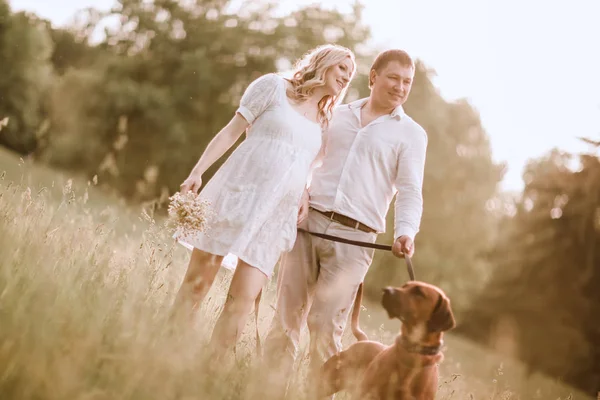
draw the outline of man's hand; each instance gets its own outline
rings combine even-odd
[[[305,220],[308,215],[309,207],[309,194],[308,189],[305,188],[300,201],[299,208],[297,223],[299,225]]]
[[[412,258],[414,254],[415,249],[413,241],[409,236],[404,235],[397,238],[392,248],[392,253],[397,257],[402,258],[405,254]]]

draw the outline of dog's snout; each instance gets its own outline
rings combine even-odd
[[[394,290],[393,288],[388,286],[388,287],[383,288],[382,291],[384,295],[389,295],[393,294]]]

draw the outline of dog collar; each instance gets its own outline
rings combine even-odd
[[[409,342],[404,336],[400,336],[399,345],[403,347],[407,352],[412,353],[417,353],[422,355],[431,356],[436,355],[440,352],[443,345],[443,341],[440,341],[440,344],[436,346],[422,346],[418,344]]]

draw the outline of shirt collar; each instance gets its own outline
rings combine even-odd
[[[360,108],[368,101],[368,98],[363,98],[354,101],[348,104],[348,107],[352,110],[355,115],[360,112]],[[405,116],[405,112],[402,106],[403,105],[398,105],[389,115],[390,117],[395,118],[399,120],[403,118]]]

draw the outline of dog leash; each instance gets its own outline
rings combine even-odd
[[[362,247],[371,248],[380,250],[391,251],[393,246],[366,242],[352,240],[326,234],[308,231],[298,227],[298,231],[307,233],[314,236],[324,239],[357,246]]]
[[[298,227],[298,231],[306,233],[323,239],[352,245],[362,247],[375,249],[379,250],[392,251],[392,245],[386,245],[366,242],[358,241],[342,238],[335,236],[322,233],[312,232]],[[410,280],[415,280],[415,275],[413,266],[411,258],[405,254],[401,255],[405,260]]]
[[[297,230],[323,239],[361,247],[377,249],[377,250],[392,251],[392,245],[387,245],[365,242],[352,240],[326,234],[308,231],[301,228],[298,228]],[[256,297],[254,306],[255,322],[256,348],[258,355],[262,355],[262,349],[258,326],[259,316],[259,307],[262,295],[262,288]],[[404,254],[402,256],[405,260],[409,277],[409,280],[414,281],[415,277],[414,269],[412,263],[411,257]]]
[[[405,255],[405,257],[404,258],[407,266],[407,270],[409,275],[409,280],[413,281],[415,280],[415,276],[414,269],[412,263],[411,257],[409,257]]]

